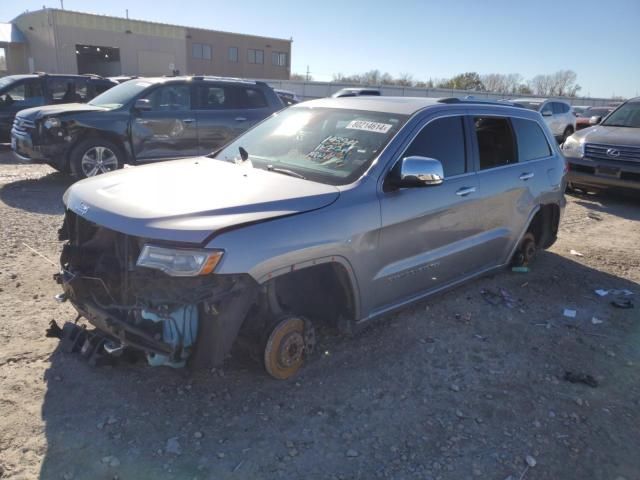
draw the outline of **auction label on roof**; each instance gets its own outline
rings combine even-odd
[[[382,133],[387,133],[391,129],[392,125],[390,124],[381,123],[359,120],[353,120],[344,128],[348,129],[352,129],[368,131]]]

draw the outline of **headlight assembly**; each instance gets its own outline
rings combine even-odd
[[[584,143],[581,141],[574,138],[571,136],[566,139],[562,146],[562,150],[565,157],[574,158],[582,158],[584,155]]]
[[[61,120],[55,117],[49,117],[43,123],[45,128],[50,129],[55,128],[59,128],[61,125]]]
[[[224,252],[219,250],[185,249],[161,247],[147,244],[143,248],[137,261],[136,265],[140,267],[145,267],[159,270],[171,276],[182,277],[189,277],[201,275],[206,275],[212,273],[222,257]]]

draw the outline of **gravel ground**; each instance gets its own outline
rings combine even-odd
[[[299,376],[283,383],[270,379],[259,366],[235,354],[221,370],[192,373],[136,364],[94,369],[75,355],[59,352],[56,340],[45,338],[44,332],[50,319],[62,323],[75,317],[71,306],[51,301],[59,289],[51,279],[57,268],[27,246],[56,261],[60,250],[56,235],[62,219],[61,195],[71,180],[44,166],[16,164],[5,150],[0,155],[0,477],[16,479],[245,479],[261,478],[348,479],[595,479],[640,479],[640,286],[640,201],[604,196],[570,197],[557,244],[540,255],[529,274],[506,271],[471,283],[382,320],[358,336],[349,339],[328,332],[320,337],[317,352]],[[593,291],[597,289],[631,289],[636,309],[618,310],[610,305],[611,296],[599,297]],[[504,290],[513,300],[495,306],[482,299],[481,289]],[[565,371],[592,375],[598,387],[564,381]],[[563,317],[564,308],[576,310],[576,318]]]

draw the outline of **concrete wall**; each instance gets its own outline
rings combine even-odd
[[[378,86],[384,96],[394,96],[430,97],[436,98],[473,96],[475,98],[493,100],[512,98],[537,97],[533,95],[515,95],[447,89],[403,87],[397,86]],[[362,87],[363,85],[327,82],[279,81],[264,79],[271,87],[292,91],[305,100],[309,99],[326,97],[343,88],[352,87]],[[579,97],[574,98],[558,97],[574,105],[604,106],[615,100],[603,98]]]
[[[16,25],[23,34],[27,41],[26,50],[26,64],[24,70],[17,71],[12,73],[27,73],[32,71],[44,71],[54,73],[59,73],[58,66],[53,21],[53,11],[49,10],[41,10],[21,15],[12,22]]]
[[[225,76],[253,78],[288,79],[290,76],[291,42],[287,40],[207,30],[187,28],[187,68],[186,73]],[[192,47],[194,43],[211,45],[212,49],[212,60],[194,58],[192,54]],[[264,64],[248,64],[248,49],[262,50],[264,54]],[[287,66],[272,65],[272,52],[283,52],[287,54]],[[229,62],[228,47],[238,47],[238,63]]]

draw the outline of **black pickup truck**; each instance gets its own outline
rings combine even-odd
[[[258,122],[284,107],[283,103],[266,83],[217,77],[189,76],[133,79],[118,85],[87,103],[40,107],[21,111],[16,117],[12,131],[12,148],[17,156],[24,161],[47,163],[59,171],[70,172],[80,179],[117,169],[126,164],[134,164],[207,154],[221,147]]]

